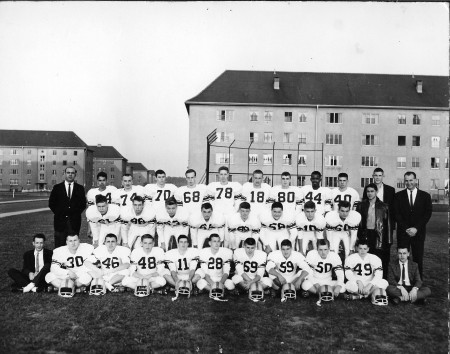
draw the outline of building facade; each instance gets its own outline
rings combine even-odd
[[[118,188],[121,188],[122,175],[126,173],[127,163],[128,160],[124,157],[112,146],[103,146],[99,144],[95,146],[89,146],[89,149],[93,151],[93,168],[92,173],[94,177],[93,183],[91,186],[96,187],[96,177],[99,172],[103,172],[107,173],[108,179],[108,183]]]
[[[385,172],[385,182],[399,189],[403,188],[403,175],[408,169],[417,173],[420,188],[434,195],[448,186],[449,124],[448,77],[396,75],[268,72],[242,71],[226,71],[200,93],[185,103],[189,114],[189,167],[197,170],[199,176],[204,176],[207,163],[207,135],[216,130],[215,141],[210,144],[209,181],[215,181],[217,169],[223,165],[229,166],[233,179],[242,183],[248,180],[253,170],[260,169],[265,173],[268,182],[274,185],[280,183],[280,175],[284,170],[291,173],[294,186],[308,184],[311,171],[317,170],[323,173],[323,186],[337,187],[337,177],[340,172],[346,172],[349,176],[349,184],[361,193],[365,185],[369,183],[374,168],[381,167]]]
[[[88,147],[74,132],[66,131],[7,130],[6,130],[0,130],[0,190],[51,190],[55,184],[63,181],[65,167],[74,167],[77,171],[76,182],[86,187],[92,185],[93,152]]]
[[[141,163],[128,163],[127,165],[127,169],[128,173],[132,174],[133,178],[133,181],[135,185],[140,185],[144,186],[149,183],[154,183],[152,178],[151,171],[147,170],[147,168]]]

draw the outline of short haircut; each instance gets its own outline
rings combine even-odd
[[[122,179],[124,177],[132,177],[132,175],[128,173],[126,173],[122,175]]]
[[[229,172],[229,168],[225,166],[221,166],[218,170],[219,174],[222,170],[227,172],[228,174]]]
[[[212,203],[207,202],[205,204],[204,202],[201,206],[201,210],[206,209],[204,210],[209,210],[209,209],[213,210],[213,208],[211,204]]]
[[[182,234],[178,236],[177,241],[179,243],[181,239],[186,239],[188,242],[189,240],[187,236],[187,235]]]
[[[378,188],[376,184],[374,183],[369,183],[365,188],[365,189],[367,192],[367,188],[372,188],[376,191],[378,191]]]
[[[97,175],[97,179],[98,181],[99,177],[105,177],[103,178],[107,179],[107,173],[102,171],[103,172],[99,172]]]
[[[283,246],[287,246],[292,247],[292,244],[290,240],[286,239],[285,239],[281,242],[280,247],[281,249]]]
[[[318,239],[316,243],[317,248],[319,248],[319,246],[326,246],[324,245],[328,246],[329,249],[330,246],[330,242],[326,239]]]
[[[103,195],[100,194],[95,196],[95,202],[96,204],[103,203],[107,203],[108,201],[107,197]]]
[[[145,239],[152,239],[150,240],[154,241],[154,237],[152,235],[148,234],[145,234],[141,236],[141,241],[143,241]]]
[[[136,201],[144,203],[145,200],[144,199],[142,196],[135,196],[133,200],[133,202]]]
[[[404,246],[400,245],[401,246],[397,246],[397,251],[399,251],[401,249],[406,249],[409,253],[410,251],[410,250],[408,246]]]
[[[281,177],[286,176],[291,177],[291,174],[288,172],[286,171],[282,173],[281,176]]]
[[[212,233],[209,237],[209,241],[213,241],[211,240],[216,237],[219,238],[220,241],[220,236],[216,233]]]
[[[314,209],[315,211],[316,207],[316,206],[314,202],[312,201],[307,201],[304,205],[303,209]]]
[[[412,171],[407,171],[404,175],[405,178],[407,175],[411,175],[415,178],[413,179],[416,179],[416,173]]]
[[[250,209],[251,207],[249,203],[247,202],[242,202],[241,204],[240,202],[239,209]]]
[[[169,197],[167,200],[166,198],[165,204],[166,206],[177,205],[177,201],[174,196]]]
[[[75,168],[76,167],[70,166],[69,166],[64,169],[64,173],[66,173],[67,169],[71,168],[72,169],[73,169],[76,175],[77,171]]]
[[[373,174],[377,173],[378,172],[382,172],[380,173],[384,174],[384,170],[382,168],[378,167],[374,169]]]
[[[158,177],[158,175],[166,175],[165,171],[164,171],[160,169],[155,172],[155,176]]]
[[[317,175],[320,179],[322,176],[322,174],[318,171],[313,171],[311,174],[311,178],[313,175]]]
[[[271,207],[271,211],[272,210],[276,208],[281,208],[283,211],[283,204],[280,202],[274,202]]]
[[[342,177],[342,178],[346,178],[348,181],[348,174],[344,172],[338,174],[338,179]]]
[[[38,233],[34,235],[33,236],[33,243],[36,239],[37,238],[43,239],[44,242],[46,239],[45,235],[42,233]]]
[[[346,208],[350,208],[351,205],[350,202],[349,202],[345,200],[341,200],[340,202],[339,200],[338,207],[338,211],[341,207]]]
[[[258,169],[256,170],[254,170],[252,174],[254,176],[256,174],[260,174],[264,175],[262,171]]]
[[[75,233],[69,233],[66,237],[66,241],[68,237],[78,237],[79,239],[79,235]]]
[[[116,235],[112,233],[108,233],[105,237],[105,241],[107,238],[114,238],[117,242],[117,237]]]
[[[360,245],[364,245],[369,246],[368,239],[365,237],[360,237],[362,238],[358,238],[355,244],[355,247],[358,247]]]
[[[187,174],[192,173],[194,173],[194,176],[196,176],[196,171],[193,169],[189,169],[185,172],[185,176],[187,176]]]
[[[256,240],[254,238],[250,237],[249,237],[245,239],[244,244],[245,245],[252,246],[256,245]]]

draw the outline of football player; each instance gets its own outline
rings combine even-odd
[[[165,256],[168,266],[170,274],[166,273],[164,277],[169,285],[174,286],[177,292],[180,280],[191,282],[191,288],[200,280],[201,276],[200,274],[196,274],[196,271],[199,260],[198,250],[193,248],[188,247],[189,243],[187,235],[180,235],[177,241],[178,245],[176,249],[173,249],[167,252]]]
[[[192,169],[188,169],[185,174],[187,183],[187,185],[179,188],[177,190],[175,193],[175,197],[177,201],[179,207],[181,208],[189,215],[193,212],[200,211],[201,204],[209,199],[207,195],[207,187],[203,184],[196,184],[196,171]]]
[[[292,249],[292,244],[290,240],[286,239],[281,242],[281,250],[277,250],[270,253],[268,256],[266,269],[273,282],[272,287],[273,289],[278,290],[282,288],[284,284],[292,284],[297,291],[301,286],[305,278],[312,272],[309,266],[306,262],[305,257],[300,253]]]
[[[166,183],[166,173],[162,170],[158,170],[155,172],[156,180],[156,184],[147,184],[144,188],[144,192],[146,203],[151,205],[153,209],[157,212],[165,209],[165,202],[169,197],[173,196],[177,188],[174,184]]]
[[[197,286],[200,291],[204,289],[208,291],[216,287],[217,283],[219,283],[218,287],[223,289],[223,287],[231,291],[235,288],[234,283],[228,278],[230,271],[230,264],[232,261],[232,250],[220,246],[220,237],[216,234],[212,234],[209,238],[210,247],[200,250],[199,257],[200,255],[201,268],[197,272],[203,277],[197,282]]]
[[[104,172],[99,172],[97,175],[97,188],[93,188],[88,191],[87,196],[87,201],[89,206],[95,204],[95,197],[98,195],[104,195],[107,199],[108,204],[112,204],[112,197],[113,193],[118,189],[116,187],[111,185],[107,185],[107,174]]]
[[[368,253],[369,248],[367,239],[363,238],[359,238],[356,244],[357,249],[357,253],[352,254],[345,259],[345,275],[348,280],[346,284],[346,291],[351,294],[345,297],[350,300],[357,299],[367,297],[379,289],[385,290],[388,286],[388,282],[382,278],[383,272],[381,259],[375,255]]]
[[[144,198],[144,187],[137,185],[133,185],[133,179],[131,174],[124,174],[122,177],[122,186],[123,188],[116,190],[112,197],[113,202],[121,207],[130,206],[134,197],[138,195]]]
[[[332,189],[331,193],[333,204],[333,210],[337,210],[339,201],[348,201],[350,204],[353,211],[356,207],[360,200],[360,196],[356,190],[352,188],[347,186],[348,182],[348,173],[338,173],[338,188]]]
[[[209,203],[203,203],[201,207],[201,212],[195,212],[190,215],[189,219],[190,233],[193,247],[200,249],[204,248],[206,241],[213,232],[219,235],[223,244],[224,239],[225,219],[222,213],[218,213],[215,209],[213,212],[213,206]]]
[[[251,237],[255,239],[257,247],[260,251],[262,248],[262,243],[258,241],[261,227],[261,224],[257,216],[251,211],[251,205],[247,202],[242,202],[237,213],[235,213],[228,217],[227,221],[228,229],[228,239],[225,240],[225,246],[234,250],[234,249],[242,247],[243,241],[249,237]]]
[[[165,255],[163,249],[154,246],[154,239],[152,235],[148,234],[144,234],[140,238],[141,247],[133,249],[130,256],[131,263],[129,275],[122,280],[122,284],[127,287],[135,290],[141,279],[144,279],[148,285],[150,291],[165,286],[166,282],[164,275],[170,273],[164,268]]]
[[[174,197],[170,197],[165,202],[166,206],[165,210],[161,211],[156,214],[156,221],[159,246],[166,251],[176,247],[178,235],[187,235],[189,230],[188,221],[188,216],[184,210],[178,207],[176,199]]]
[[[137,196],[133,199],[131,208],[123,208],[121,211],[121,234],[123,238],[123,246],[128,247],[132,250],[132,249],[141,247],[140,237],[145,234],[155,235],[155,231],[156,217],[154,209],[149,204],[145,204],[144,198],[140,196]]]
[[[79,288],[87,286],[91,282],[92,278],[88,272],[88,268],[84,264],[86,260],[90,257],[95,247],[86,243],[80,243],[79,235],[68,235],[66,238],[66,246],[57,247],[53,252],[52,263],[49,273],[45,276],[45,281],[57,288],[71,288],[69,298],[75,294],[75,288]]]
[[[341,259],[336,253],[330,251],[330,245],[328,240],[320,239],[317,242],[316,249],[310,251],[306,257],[306,261],[313,271],[302,284],[302,288],[305,292],[309,292],[315,294],[319,294],[319,288],[324,285],[330,286],[335,298],[341,293],[345,293],[344,276],[344,272]],[[333,271],[338,279],[336,281],[332,280],[332,275]]]
[[[260,214],[261,230],[261,240],[264,247],[264,251],[268,254],[280,248],[280,243],[286,239],[291,240],[292,244],[296,244],[297,232],[294,215],[288,212],[284,212],[282,202],[274,202],[271,207],[271,211],[266,211]]]
[[[263,289],[272,287],[272,280],[269,278],[264,276],[266,264],[267,256],[265,252],[256,249],[256,242],[254,238],[249,237],[244,242],[244,247],[236,250],[233,255],[233,259],[236,269],[236,273],[232,278],[233,283],[240,288],[247,292],[250,288],[251,284],[256,283],[261,283]]]
[[[307,201],[304,205],[304,211],[296,217],[296,224],[298,236],[298,250],[305,256],[308,250],[309,244],[311,243],[313,247],[311,248],[316,249],[316,244],[317,240],[324,238],[324,232],[326,224],[325,218],[320,214],[316,212],[316,208],[315,203],[311,201]]]
[[[224,214],[226,219],[229,215],[234,213],[238,209],[239,203],[243,201],[241,191],[242,193],[242,187],[240,183],[236,182],[229,182],[229,170],[227,166],[223,166],[218,169],[219,177],[219,182],[213,182],[208,185],[207,192],[208,200],[212,200],[212,204],[216,212]]]
[[[86,211],[86,217],[91,227],[94,247],[103,244],[107,234],[112,233],[116,235],[119,235],[121,225],[120,222],[120,207],[114,204],[108,204],[106,196],[100,195],[96,195],[96,204],[89,207]]]
[[[114,291],[115,287],[114,285],[122,281],[125,276],[129,274],[130,258],[129,260],[130,251],[127,247],[119,246],[117,244],[117,236],[114,234],[108,234],[105,238],[105,243],[94,250],[91,256],[86,260],[85,264],[95,283],[101,283],[97,280],[101,280],[109,291]],[[95,265],[99,261],[101,268],[99,268]]]
[[[242,196],[244,200],[248,202],[251,206],[252,212],[258,215],[263,211],[268,209],[266,203],[268,199],[270,194],[271,188],[268,184],[262,182],[264,177],[262,170],[254,170],[252,177],[252,182],[247,182],[243,185],[242,190]]]
[[[331,191],[329,188],[320,186],[322,179],[322,174],[318,171],[312,172],[310,177],[311,185],[302,186],[301,191],[304,197],[302,204],[303,204],[307,201],[313,201],[316,205],[316,209],[317,213],[323,215],[331,210],[331,206],[332,202],[331,198]]]
[[[342,240],[344,247],[345,257],[354,252],[355,243],[359,224],[361,220],[361,216],[357,211],[350,210],[350,203],[347,201],[341,201],[338,205],[338,211],[330,211],[325,217],[327,233],[327,238],[330,242],[331,251],[338,253],[339,251],[339,245]]]
[[[291,181],[291,174],[288,172],[283,172],[281,175],[281,185],[274,186],[271,190],[267,203],[280,202],[283,204],[283,208],[284,212],[288,212],[292,214],[296,214],[301,211],[301,203],[304,198],[302,193],[299,187],[293,186],[290,185]]]

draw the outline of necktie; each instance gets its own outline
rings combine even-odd
[[[414,192],[410,191],[410,207],[412,210],[413,206],[413,197],[412,193]]]
[[[70,200],[71,196],[71,185],[69,182],[68,189],[68,197]]]
[[[405,286],[405,267],[403,262],[402,267],[402,273],[401,278],[402,286]]]
[[[39,271],[40,264],[39,263],[39,251],[37,251],[36,258],[35,273],[38,273]]]

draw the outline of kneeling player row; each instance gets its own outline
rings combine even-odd
[[[362,298],[377,293],[380,299],[374,303],[387,305],[387,298],[384,291],[389,284],[382,277],[382,268],[381,261],[377,256],[368,253],[368,246],[366,240],[358,240],[357,252],[347,257],[344,269],[340,257],[334,252],[330,252],[328,240],[317,240],[317,250],[310,251],[305,258],[302,254],[293,250],[291,241],[285,239],[281,243],[281,249],[268,254],[256,249],[256,241],[252,238],[247,238],[244,242],[244,247],[233,252],[229,249],[220,247],[221,240],[217,234],[212,234],[209,238],[210,247],[199,250],[188,247],[188,238],[184,235],[178,236],[178,247],[165,253],[162,249],[154,246],[154,238],[150,235],[142,235],[141,240],[141,247],[130,252],[128,248],[117,245],[117,237],[113,234],[108,234],[103,245],[94,250],[93,246],[80,242],[78,236],[67,236],[67,245],[54,250],[51,269],[46,278],[47,282],[60,289],[60,294],[72,297],[76,287],[88,286],[92,281],[91,293],[100,295],[106,293],[106,289],[113,291],[118,284],[137,290],[135,295],[149,294],[151,290],[161,288],[167,284],[175,288],[177,295],[189,292],[193,284],[201,291],[210,291],[214,298],[221,298],[224,293],[219,289],[233,290],[236,286],[245,291],[256,291],[263,294],[265,289],[271,288],[275,291],[281,291],[282,300],[295,296],[297,289],[318,295],[322,286],[326,286],[326,292],[333,297],[346,292],[356,295],[351,298]],[[232,262],[235,266],[235,274],[229,279]],[[345,276],[348,281],[344,283]]]

